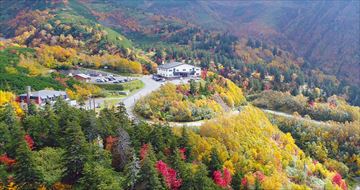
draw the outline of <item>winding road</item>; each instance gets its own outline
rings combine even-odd
[[[119,99],[119,103],[123,102],[127,111],[128,116],[132,119],[138,119],[138,116],[135,115],[133,111],[136,102],[141,98],[160,88],[163,82],[158,82],[152,79],[152,75],[146,75],[139,77],[131,77],[135,79],[140,80],[144,83],[144,87],[133,94],[132,94],[125,98]],[[261,109],[266,113],[287,118],[299,120],[312,123],[318,125],[331,125],[328,123],[314,120],[295,116],[287,113],[270,110]],[[206,120],[199,120],[201,121],[185,122],[168,122],[170,126],[175,127],[179,127],[183,126],[190,127],[198,127],[202,125]],[[112,98],[101,98],[96,100],[95,98],[96,104],[103,104],[106,100],[110,100]],[[186,80],[171,80],[173,81],[167,81],[176,84],[187,82]],[[236,114],[240,112],[236,110],[231,112],[231,114]],[[149,122],[153,122],[154,121],[146,120]]]
[[[135,93],[123,99],[122,100],[126,108],[128,114],[130,118],[135,119],[135,114],[134,116],[133,109],[135,104],[140,98],[145,96],[156,90],[161,87],[161,82],[154,81],[149,75],[145,75],[141,77],[133,77],[136,79],[141,80],[144,84],[144,88],[143,88],[139,90]]]

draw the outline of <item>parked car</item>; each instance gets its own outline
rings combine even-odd
[[[153,77],[153,80],[157,81],[161,81],[165,80],[165,79],[155,75],[153,75],[152,79]]]

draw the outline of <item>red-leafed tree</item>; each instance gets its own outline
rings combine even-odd
[[[201,73],[201,77],[204,81],[207,77],[207,69],[203,69]]]
[[[223,172],[223,173],[219,170],[214,171],[213,174],[213,179],[215,183],[216,184],[221,187],[224,188],[228,188],[231,183],[232,177],[228,169],[225,168]]]
[[[347,190],[347,186],[345,182],[342,178],[342,176],[338,173],[336,173],[334,177],[332,179],[332,183],[337,185],[343,190]]]
[[[148,153],[149,145],[147,144],[145,144],[141,147],[140,152],[140,159],[142,160],[146,157]]]
[[[7,154],[4,154],[0,156],[0,163],[4,164],[8,166],[11,166],[16,163],[16,160],[12,159],[7,156]]]
[[[248,186],[248,182],[246,177],[244,177],[243,179],[242,177],[241,184],[243,187],[247,187]]]
[[[255,175],[253,176],[261,182],[263,182],[266,176],[260,171],[256,171],[253,175]]]
[[[173,169],[167,166],[167,164],[160,160],[156,162],[156,167],[158,172],[161,173],[161,174],[164,179],[166,183],[166,184],[170,189],[175,190],[179,189],[182,183],[182,179],[178,179],[177,176],[177,172]]]
[[[186,148],[180,148],[179,150],[180,156],[182,160],[186,160],[186,154],[185,156],[186,150]]]
[[[34,143],[35,144],[33,140],[30,135],[26,134],[24,137],[25,140],[31,151],[34,147]]]

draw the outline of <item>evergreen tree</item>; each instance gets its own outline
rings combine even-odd
[[[214,171],[218,170],[221,170],[222,168],[222,164],[219,157],[216,149],[214,148],[211,150],[210,159],[208,166],[210,173],[211,175]]]
[[[278,55],[278,51],[277,47],[274,47],[272,51],[273,55],[274,56]]]
[[[293,87],[295,88],[291,91],[291,95],[296,96],[299,94],[299,91],[297,87]]]
[[[261,46],[261,42],[258,40],[256,40],[255,43],[255,48],[260,48]]]
[[[54,112],[50,105],[46,104],[42,112],[39,114],[44,118],[42,123],[43,127],[48,129],[48,138],[47,145],[53,147],[60,146],[60,142],[62,138],[60,131],[58,122],[59,118],[58,117]]]
[[[69,183],[73,183],[77,181],[83,174],[83,171],[84,165],[87,159],[87,147],[85,138],[80,126],[76,121],[71,121],[73,122],[68,121],[66,127],[66,133],[65,131],[66,137],[65,145],[64,149],[66,150],[63,159],[64,164],[66,169],[65,170],[63,174],[64,181]]]
[[[85,135],[87,141],[89,142],[93,142],[98,136],[100,129],[98,128],[99,126],[98,121],[96,117],[96,113],[92,110],[88,110],[90,111],[83,111],[81,115],[80,122],[81,127]]]
[[[252,48],[256,47],[255,46],[255,44],[253,40],[252,39],[248,39],[248,41],[246,45]]]
[[[214,190],[218,190],[222,189],[215,184],[212,179],[208,177],[209,174],[204,165],[200,165],[197,171],[195,172],[193,180],[194,181],[193,185],[194,184],[192,188],[188,188],[190,189],[197,190],[210,190],[208,189]]]
[[[196,80],[191,79],[190,82],[190,92],[193,96],[197,94],[198,88],[197,90],[197,85],[195,81]]]
[[[116,116],[118,120],[121,125],[120,127],[126,130],[130,127],[131,123],[131,122],[128,116],[127,111],[124,104],[122,103],[120,103],[117,108],[116,112]]]
[[[124,189],[122,188],[124,180],[120,174],[116,172],[110,167],[94,162],[87,162],[84,166],[84,175],[79,181],[81,185],[81,189],[101,189],[116,190],[120,190]]]
[[[6,185],[8,180],[8,176],[10,175],[7,170],[7,166],[3,165],[0,165],[0,184],[5,185]]]
[[[255,181],[255,186],[254,190],[263,190],[261,186],[260,182],[258,178],[256,178]]]
[[[235,190],[240,190],[241,186],[241,182],[244,176],[240,171],[236,171],[233,177],[232,176],[231,187]]]
[[[183,127],[182,130],[182,134],[179,140],[179,145],[181,148],[185,148],[185,153],[186,161],[191,162],[193,160],[191,152],[192,152],[192,147],[189,143],[189,135],[186,127]]]
[[[298,74],[297,78],[296,79],[297,86],[298,84],[299,86],[304,84],[305,82],[304,75],[302,74]]]
[[[36,105],[32,100],[28,106],[28,108],[27,112],[29,115],[33,115],[37,114],[38,110],[38,109]]]
[[[154,153],[151,146],[150,145],[147,151],[147,155],[142,162],[141,173],[141,186],[145,187],[146,190],[164,190],[166,189],[164,184],[163,184],[158,172],[157,171],[155,167],[156,157],[155,159]]]
[[[116,136],[116,131],[118,127],[119,129],[119,124],[121,124],[116,113],[114,109],[104,108],[106,109],[101,110],[99,116],[99,123],[101,127],[100,130],[100,134],[103,139],[105,139],[109,136]]]
[[[292,76],[291,78],[292,72],[293,71],[289,70],[285,72],[284,77],[284,81],[288,83],[292,81]]]
[[[15,182],[23,189],[34,189],[40,185],[41,183],[41,175],[39,171],[37,169],[34,162],[31,151],[24,139],[24,134],[21,130],[20,127],[15,125],[13,128],[14,131],[16,136],[13,137],[16,142],[16,162],[14,168],[15,177]]]
[[[0,150],[0,155],[6,154],[6,153],[10,152],[12,147],[11,146],[12,139],[10,130],[8,124],[7,126],[4,122],[0,122],[0,145],[1,143]]]
[[[16,124],[17,123],[17,119],[16,114],[13,107],[12,108],[11,104],[7,104],[5,107],[5,108],[1,113],[0,117],[0,121],[2,121],[6,124],[11,126],[12,125]]]
[[[43,124],[45,123],[44,118],[39,115],[28,115],[24,118],[23,122],[23,126],[25,130],[29,132],[30,135],[36,143],[37,148],[41,148],[45,146],[46,146],[49,130],[46,125],[45,127]]]
[[[4,144],[4,149],[9,157],[14,158],[16,155],[16,151],[18,147],[18,143],[24,139],[21,138],[23,138],[25,134],[24,133],[18,134],[21,132],[18,120],[13,107],[9,104],[7,104],[4,109],[1,113],[0,117],[0,121],[5,125],[1,127],[1,134],[4,138],[5,139],[0,139],[0,141],[4,140],[6,144]]]

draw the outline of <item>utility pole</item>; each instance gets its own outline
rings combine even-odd
[[[95,98],[93,98],[93,105],[94,113],[96,108],[95,102]]]
[[[89,110],[91,110],[91,103],[92,105],[91,98],[91,93],[89,96]]]

